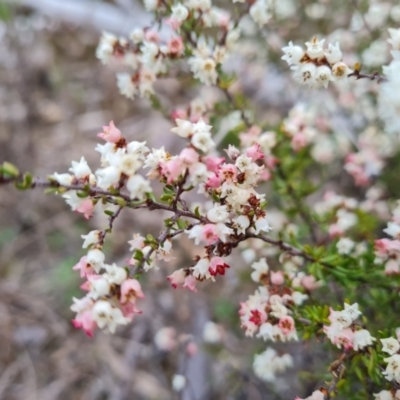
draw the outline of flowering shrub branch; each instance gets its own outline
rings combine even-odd
[[[271,342],[324,341],[340,350],[328,369],[333,379],[309,395],[308,400],[327,400],[341,392],[348,396],[357,388],[360,398],[400,399],[400,335],[392,318],[371,324],[377,304],[387,305],[398,300],[400,277],[400,207],[388,207],[383,194],[374,183],[381,174],[397,143],[368,130],[354,142],[333,144],[331,136],[319,134],[330,130],[326,122],[311,113],[300,103],[276,126],[254,122],[256,113],[244,95],[234,90],[235,74],[225,72],[223,66],[238,50],[243,35],[241,25],[247,17],[260,29],[285,11],[273,0],[240,1],[234,8],[237,18],[232,18],[228,11],[213,6],[209,0],[189,0],[179,4],[164,0],[145,0],[145,7],[156,15],[150,27],[133,30],[128,39],[104,32],[95,55],[104,64],[118,63],[130,71],[117,73],[117,85],[121,94],[130,99],[145,98],[175,126],[170,131],[185,142],[183,149],[175,156],[163,147],[149,149],[146,142],[129,141],[112,121],[96,136],[105,141],[94,149],[100,154],[100,167],[93,172],[84,157],[72,163],[69,173],[54,173],[45,179],[21,172],[10,162],[0,165],[0,185],[14,184],[20,190],[39,188],[62,197],[71,208],[89,219],[97,209],[108,215],[108,226],[82,236],[87,254],[73,267],[85,281],[80,287],[87,293],[81,300],[74,298],[71,310],[76,313],[73,324],[91,337],[98,328],[114,333],[120,325],[127,325],[141,312],[136,306],[145,297],[140,280],[144,274],[173,260],[174,240],[185,233],[199,248],[192,263],[174,271],[167,278],[172,287],[197,291],[200,282],[220,279],[232,265],[228,257],[238,249],[251,267],[248,274],[258,288],[239,307],[240,324],[246,335]],[[291,41],[282,50],[295,82],[323,92],[331,84],[347,86],[363,78],[380,83],[377,105],[387,132],[398,132],[400,30],[390,29],[393,60],[382,72],[361,73],[359,63],[351,69],[338,42],[325,45],[325,39],[311,38],[304,49]],[[163,228],[157,237],[136,232],[129,242],[131,254],[125,265],[109,264],[103,251],[105,240],[114,229],[114,224],[125,208],[163,212]],[[222,97],[208,104],[198,97],[182,108],[162,104],[155,91],[154,83],[166,76],[177,78],[183,76],[192,84],[215,88]],[[269,348],[254,357],[253,372],[265,382],[274,382],[276,375],[294,365],[292,356]],[[325,176],[322,166],[337,161],[356,187],[369,188],[362,196],[347,197],[328,189],[323,196],[320,189],[334,182],[337,176]],[[237,121],[227,132],[215,136],[224,118],[231,120],[236,112]],[[185,376],[175,375],[174,384],[181,391],[185,384]],[[375,238],[382,222],[387,223],[384,233],[391,238]],[[169,26],[168,34],[163,35],[153,27]],[[202,205],[195,205],[192,199],[201,196]],[[162,195],[152,184],[161,183]],[[280,209],[275,215],[270,201]],[[319,201],[310,200],[311,195],[319,197]],[[320,288],[328,289],[323,298]],[[365,16],[365,27],[370,28]]]

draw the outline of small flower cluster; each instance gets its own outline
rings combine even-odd
[[[385,268],[385,274],[400,274],[400,202],[398,202],[397,207],[393,211],[392,221],[387,223],[387,228],[382,230],[388,235],[394,239],[383,238],[375,241],[375,263],[380,264],[384,264]]]
[[[330,312],[329,319],[331,323],[328,327],[326,324],[323,329],[329,340],[339,348],[343,348],[346,350],[352,349],[358,351],[373,344],[376,339],[372,337],[368,330],[364,329],[357,329],[355,322],[362,313],[358,309],[358,303],[351,305],[344,303],[344,310],[340,311],[334,311],[331,307]]]
[[[316,213],[321,216],[327,216],[330,222],[329,229],[329,233],[331,237],[339,237],[344,235],[346,231],[347,231],[357,224],[358,218],[356,212],[358,205],[357,199],[355,199],[342,196],[330,191],[325,194],[322,202],[316,204],[315,209]]]
[[[383,371],[383,375],[385,376],[387,380],[392,381],[393,380],[400,384],[400,356],[399,352],[400,348],[400,344],[398,340],[394,338],[390,337],[391,338],[381,339],[382,346],[382,351],[389,354],[391,356],[383,360],[388,364],[385,371]]]
[[[285,274],[281,271],[274,272],[270,270],[265,258],[263,258],[252,264],[253,271],[251,275],[253,281],[263,284],[256,291],[247,301],[242,303],[239,312],[241,321],[241,325],[245,330],[247,336],[252,336],[257,332],[257,337],[261,337],[266,340],[287,342],[286,341],[298,340],[294,318],[289,314],[292,314],[291,308],[296,305],[301,305],[309,296],[293,289],[285,284]],[[292,286],[298,287],[304,284],[309,287],[311,287],[306,277],[300,276],[293,279]]]
[[[316,88],[323,87],[327,88],[330,81],[335,81],[348,76],[351,72],[350,68],[342,61],[342,53],[338,43],[330,44],[326,50],[323,46],[326,39],[318,40],[315,36],[310,42],[306,42],[306,52],[302,47],[294,45],[290,41],[289,45],[283,48],[284,56],[281,58],[286,61],[293,71],[295,80],[302,84],[306,84],[311,88]]]
[[[254,373],[261,379],[268,382],[273,382],[276,378],[276,373],[284,372],[288,368],[293,367],[293,361],[292,357],[288,354],[284,354],[280,355],[272,348],[268,347],[263,353],[255,355],[253,366]]]
[[[80,276],[88,280],[80,287],[88,292],[84,298],[80,299],[73,298],[74,302],[70,309],[78,314],[72,322],[76,328],[82,328],[90,337],[97,327],[101,329],[105,328],[114,333],[118,325],[124,325],[132,321],[135,314],[140,312],[136,307],[137,300],[144,297],[140,284],[136,279],[130,278],[128,270],[115,264],[110,265],[105,263],[105,256],[101,249],[102,237],[104,232],[96,230],[82,236],[84,240],[83,248],[89,248],[87,255],[82,257],[80,260],[72,269],[80,271]]]

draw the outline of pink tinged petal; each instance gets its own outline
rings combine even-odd
[[[182,150],[179,156],[179,158],[184,164],[189,165],[193,164],[197,162],[199,158],[199,155],[194,149],[190,148],[186,148]]]
[[[209,271],[212,276],[215,276],[219,274],[221,275],[225,275],[225,269],[230,268],[230,266],[229,265],[225,263],[223,259],[219,257],[213,257],[209,265]]]
[[[94,322],[92,318],[92,314],[91,310],[90,310],[85,311],[85,312],[77,314],[76,318],[71,321],[75,328],[80,329],[82,329],[89,337],[93,337],[93,333],[97,326],[95,322]]]
[[[97,134],[98,137],[102,138],[106,141],[111,143],[115,143],[119,141],[122,137],[121,132],[120,130],[116,128],[113,121],[111,121],[109,126],[103,126],[103,132]]]
[[[141,288],[140,282],[135,279],[126,279],[121,285],[121,303],[127,303],[128,301],[131,302],[135,303],[137,298],[143,298],[145,297]]]
[[[284,282],[284,275],[282,271],[276,271],[278,272],[271,271],[271,283],[275,285],[282,285]]]
[[[221,179],[218,176],[214,174],[215,175],[210,176],[207,180],[205,185],[206,189],[211,188],[215,188],[213,189],[220,187],[222,182],[221,183]]]
[[[85,199],[79,206],[76,210],[79,214],[80,213],[84,214],[85,219],[88,219],[93,215],[94,205],[91,199]]]
[[[225,160],[225,158],[223,157],[207,156],[209,157],[205,157],[203,161],[205,164],[207,168],[207,170],[215,173],[219,173],[218,172],[220,168],[220,164],[222,164]]]
[[[86,277],[90,275],[94,274],[94,270],[92,266],[91,265],[87,263],[87,258],[86,256],[82,256],[80,260],[72,269],[76,271],[76,270],[80,270],[80,276],[81,278]]]
[[[197,292],[197,290],[195,286],[196,284],[196,279],[191,275],[190,275],[186,277],[184,283],[182,287],[184,288],[188,288],[190,290],[194,292]]]
[[[264,154],[260,149],[260,145],[257,143],[256,143],[246,150],[245,154],[252,159],[253,162],[257,160],[262,159],[264,158]]]
[[[170,283],[173,288],[175,289],[179,286],[183,285],[185,281],[187,274],[185,270],[183,269],[179,269],[167,277],[167,279]]]
[[[279,327],[283,332],[286,335],[295,330],[295,326],[293,318],[289,316],[285,316],[281,318],[280,317],[278,325]]]

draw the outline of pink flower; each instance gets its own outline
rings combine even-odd
[[[75,328],[80,329],[82,329],[89,337],[93,337],[93,332],[94,330],[97,326],[95,322],[94,322],[92,318],[92,314],[91,310],[87,310],[85,311],[77,314],[75,318],[71,321]]]
[[[72,269],[76,271],[76,270],[80,270],[80,277],[83,278],[88,276],[94,274],[94,270],[92,266],[91,265],[87,263],[87,258],[86,256],[82,256],[80,260]]]
[[[209,271],[212,276],[214,276],[219,275],[217,274],[224,275],[225,273],[225,269],[229,268],[230,266],[224,262],[224,260],[220,257],[214,257],[210,262],[209,267]]]
[[[123,304],[129,302],[127,301],[134,303],[136,302],[137,298],[143,298],[145,297],[141,288],[140,282],[135,279],[126,279],[121,285],[121,303]]]
[[[182,150],[179,156],[179,158],[182,162],[184,164],[189,165],[193,164],[197,162],[199,158],[199,154],[192,148],[186,148]]]
[[[194,292],[197,292],[197,290],[195,287],[196,283],[196,279],[191,275],[188,275],[185,279],[184,283],[182,287],[184,288],[188,288],[190,290]]]
[[[285,335],[295,330],[295,324],[293,318],[289,316],[284,316],[279,319],[279,321],[278,325],[281,329]]]
[[[252,160],[253,162],[257,160],[262,159],[264,158],[264,154],[260,149],[260,145],[257,143],[256,143],[246,150],[245,155],[253,159]]]
[[[260,325],[267,320],[267,315],[264,310],[260,310],[256,309],[254,310],[250,310],[251,317],[248,320],[257,326],[261,326]]]
[[[160,165],[162,174],[166,176],[167,178],[168,183],[171,183],[177,179],[183,172],[185,168],[180,158],[176,158],[164,163],[161,162]]]
[[[346,350],[352,349],[353,347],[353,343],[354,333],[350,328],[346,328],[344,329],[339,331],[337,335],[333,338],[332,343],[336,345],[338,345],[338,347],[342,346]]]
[[[385,268],[384,272],[386,275],[399,274],[400,272],[400,268],[399,263],[392,259],[391,259],[385,264]]]
[[[214,224],[207,224],[202,227],[202,234],[201,239],[209,245],[218,241],[219,237],[218,238],[218,233]]]
[[[174,271],[172,274],[167,277],[167,280],[169,280],[172,287],[176,289],[179,286],[183,285],[185,281],[187,274],[187,273],[185,269],[181,269]]]
[[[169,53],[174,55],[179,56],[183,54],[184,49],[184,45],[181,37],[174,37],[170,39],[168,43],[168,47]]]
[[[94,205],[91,199],[84,199],[76,209],[76,212],[84,214],[85,219],[88,219],[93,215]]]
[[[175,32],[181,26],[181,22],[178,20],[174,18],[169,18],[165,20],[166,23],[171,26],[171,27]]]
[[[282,285],[284,282],[284,275],[282,271],[276,271],[278,272],[271,271],[271,283],[275,285]]]
[[[123,304],[121,306],[121,311],[124,317],[128,318],[132,321],[134,317],[135,314],[140,314],[143,312],[138,309],[137,309],[135,304],[131,302],[127,302],[129,303]]]
[[[175,109],[171,114],[171,118],[174,122],[177,118],[178,119],[186,120],[187,118],[187,114],[186,110],[182,109]]]
[[[223,157],[207,156],[209,157],[205,157],[203,161],[205,164],[207,168],[207,170],[213,172],[217,174],[220,168],[220,166],[225,160],[225,158]]]
[[[306,289],[310,291],[314,290],[321,286],[322,282],[317,282],[314,276],[310,275],[305,275],[301,281],[302,286]]]
[[[102,138],[106,141],[111,143],[115,143],[119,141],[122,137],[121,132],[120,130],[116,128],[113,121],[111,121],[109,125],[110,126],[103,126],[103,132],[97,134],[98,137]]]
[[[234,180],[236,178],[237,174],[237,169],[235,165],[231,164],[224,164],[221,168],[219,172],[219,175],[220,179],[230,182]]]
[[[154,30],[148,29],[145,33],[145,40],[151,42],[158,43],[160,40],[158,33]]]
[[[222,183],[220,179],[217,175],[214,174],[208,178],[206,182],[205,187],[206,189],[211,188],[218,188],[221,184]]]
[[[293,149],[296,151],[298,151],[305,147],[307,145],[307,141],[306,136],[302,133],[298,133],[293,136],[291,144]]]

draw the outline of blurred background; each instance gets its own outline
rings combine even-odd
[[[2,187],[0,193],[0,400],[29,400],[228,399],[290,399],[312,391],[322,381],[308,378],[308,371],[315,371],[324,359],[323,349],[305,347],[302,343],[277,346],[293,355],[296,368],[277,378],[273,385],[260,381],[252,371],[253,353],[265,351],[266,343],[245,337],[239,325],[238,306],[256,289],[249,276],[248,261],[234,254],[229,261],[233,267],[224,279],[219,278],[216,283],[200,285],[196,294],[170,288],[165,278],[173,269],[187,266],[196,253],[193,244],[183,236],[175,247],[173,264],[147,275],[143,284],[146,297],[138,306],[144,311],[131,324],[112,336],[97,331],[93,340],[71,326],[73,314],[69,309],[72,297],[82,297],[79,275],[71,270],[83,254],[81,235],[105,225],[104,217],[96,214],[89,222],[72,212],[62,199],[46,196],[39,190],[26,193]],[[97,132],[112,119],[129,140],[146,140],[149,147],[165,146],[172,153],[182,145],[168,132],[172,125],[145,100],[131,101],[119,95],[115,80],[116,67],[103,66],[95,57],[95,50],[103,30],[126,36],[133,28],[146,26],[152,19],[138,0],[13,0],[0,3],[0,163],[8,159],[23,170],[42,176],[56,172],[66,172],[72,161],[84,156],[94,171],[100,162],[95,150]],[[278,123],[298,99],[311,102],[314,96],[293,85],[287,66],[280,60],[282,47],[289,40],[304,42],[317,32],[323,35],[329,32],[346,45],[351,60],[358,61],[371,40],[360,26],[354,35],[347,31],[359,9],[348,1],[304,1],[288,2],[290,14],[280,15],[256,38],[243,43],[238,56],[226,67],[239,73],[240,81],[236,86],[252,99],[259,117],[273,125]],[[161,213],[129,212],[125,210],[117,221],[114,234],[107,239],[105,250],[109,262],[123,262],[129,255],[127,242],[134,232],[159,234]],[[214,101],[219,97],[213,90],[188,89],[177,80],[164,78],[157,83],[156,91],[171,110],[198,96]],[[349,141],[354,128],[365,126],[368,121],[362,113],[353,117],[331,106],[344,94],[336,89],[318,96],[321,114],[335,116],[342,135]],[[171,381],[175,374],[185,374],[189,385],[180,393],[173,392]],[[373,89],[368,82],[359,84],[360,94]],[[368,2],[360,2],[360,12],[368,11]],[[265,249],[252,247],[257,254],[265,255]],[[228,118],[221,131],[230,129]]]

